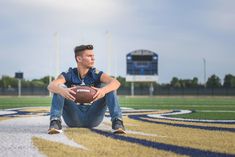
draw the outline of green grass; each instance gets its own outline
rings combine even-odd
[[[51,101],[51,98],[49,97],[0,97],[0,109],[14,108],[23,107],[42,106],[49,106]]]
[[[218,120],[234,120],[235,118],[234,113],[235,115],[235,112],[204,112],[196,111],[191,114],[179,115],[174,115],[173,117],[185,118],[194,119],[203,119]]]
[[[235,97],[138,97],[131,98],[131,97],[126,98],[124,97],[120,97],[120,103],[125,107],[130,107],[136,109],[181,109],[192,110],[196,111],[191,114],[179,115],[171,116],[174,117],[184,118],[197,119],[204,119],[219,120],[217,119],[226,120],[235,120],[235,112],[226,112],[228,111],[235,111]],[[203,112],[205,110],[209,110],[214,112]],[[221,111],[225,111],[225,112],[221,112]]]
[[[128,107],[136,109],[184,109],[193,110],[197,112],[191,114],[185,115],[178,115],[177,117],[204,119],[235,119],[235,113],[229,112],[220,112],[223,111],[235,111],[235,97],[119,97],[119,101],[122,107]],[[39,106],[50,106],[51,101],[51,97],[0,97],[0,109],[14,108],[18,107]],[[215,112],[199,112],[204,110],[209,110]]]
[[[137,109],[179,109],[200,110],[231,110],[235,111],[235,97],[138,97],[140,98],[136,97],[131,98],[131,97],[126,98],[124,97],[120,97],[120,103],[125,107],[129,107]]]

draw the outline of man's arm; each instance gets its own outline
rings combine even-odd
[[[100,81],[105,84],[107,84],[104,87],[100,88],[94,88],[98,91],[97,92],[94,96],[93,99],[94,97],[94,101],[95,101],[105,96],[105,94],[109,93],[109,92],[117,90],[120,86],[120,82],[117,80],[104,73],[101,76]]]
[[[107,84],[101,89],[103,90],[105,94],[109,93],[109,92],[117,90],[120,86],[120,82],[114,78],[113,78],[108,75],[104,73],[101,75],[100,81],[101,79],[101,82]]]
[[[71,89],[75,87],[70,88],[66,88],[62,87],[66,81],[63,75],[59,75],[57,79],[53,80],[48,86],[48,90],[53,93],[56,93],[62,95],[64,98],[69,99],[73,101],[75,101],[75,99],[71,94],[71,93],[76,94],[76,93]]]

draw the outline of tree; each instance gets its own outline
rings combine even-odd
[[[210,88],[216,88],[221,87],[221,81],[219,77],[214,74],[215,75],[213,75],[210,77],[208,79],[206,83],[206,86]]]
[[[131,88],[131,82],[126,82],[126,79],[124,77],[118,76],[116,79],[121,83],[121,87],[124,88]],[[135,82],[134,84],[136,88],[149,88],[150,86],[150,82]],[[160,87],[158,86],[160,85],[155,82],[153,82],[153,87]]]
[[[171,87],[179,88],[178,87],[184,88],[197,87],[198,85],[198,79],[199,78],[195,77],[192,79],[178,79],[177,77],[173,77],[170,83],[171,85]]]
[[[173,77],[170,83],[170,85],[173,87],[177,87],[175,88],[180,87],[181,87],[181,85],[180,81],[177,77]]]
[[[198,87],[198,78],[196,77],[194,77],[192,81],[192,87]]]
[[[232,74],[227,74],[226,76],[225,74],[223,86],[224,87],[228,88],[235,87],[235,76],[231,75]]]
[[[0,86],[4,88],[6,88],[17,87],[18,85],[18,83],[16,82],[18,82],[16,78],[14,78],[7,76],[2,76],[1,83],[1,85]]]
[[[121,83],[121,87],[125,87],[123,88],[128,87],[129,89],[130,85],[131,87],[130,82],[126,82],[125,78],[120,76],[119,75],[116,79]]]
[[[50,84],[49,83],[49,77],[51,76],[46,76],[40,79],[39,80],[41,81],[46,85]],[[54,80],[54,77],[53,77],[50,79]]]
[[[40,80],[35,79],[31,81],[31,86],[34,87],[40,87],[38,88],[42,87],[43,88],[47,86],[44,82]]]
[[[189,88],[196,87],[198,86],[198,79],[199,78],[195,77],[192,79],[188,79],[180,80],[182,88],[183,87]]]
[[[45,76],[45,77],[38,79],[33,79],[31,82],[31,86],[36,87],[43,87],[44,88],[45,86],[46,88],[49,83],[49,76]],[[52,81],[54,78],[55,77],[52,77]]]
[[[30,87],[31,85],[31,81],[23,79],[21,83],[22,85],[22,87]]]

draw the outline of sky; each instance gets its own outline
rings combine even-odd
[[[58,62],[60,72],[65,71],[70,67],[76,67],[73,50],[75,46],[83,44],[90,44],[94,45],[94,49],[96,62],[95,67],[111,75],[126,76],[126,54],[134,50],[141,49],[146,49],[154,52],[159,55],[159,83],[169,83],[174,76],[183,79],[191,79],[198,76],[199,82],[204,83],[203,57],[206,61],[206,74],[207,78],[214,74],[223,79],[226,74],[235,74],[235,1],[233,0],[121,0],[100,0],[98,1],[90,0],[2,0],[0,2],[0,77],[6,75],[14,77],[15,72],[24,72],[24,78],[28,80],[39,78],[49,75],[56,76],[58,73]],[[56,55],[59,51],[60,60],[57,62]]]

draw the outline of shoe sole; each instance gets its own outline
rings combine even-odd
[[[117,134],[126,134],[125,130],[124,130],[120,128],[116,130],[112,130],[112,133]]]
[[[48,134],[58,134],[64,132],[62,130],[58,130],[58,129],[53,128],[48,130]]]

